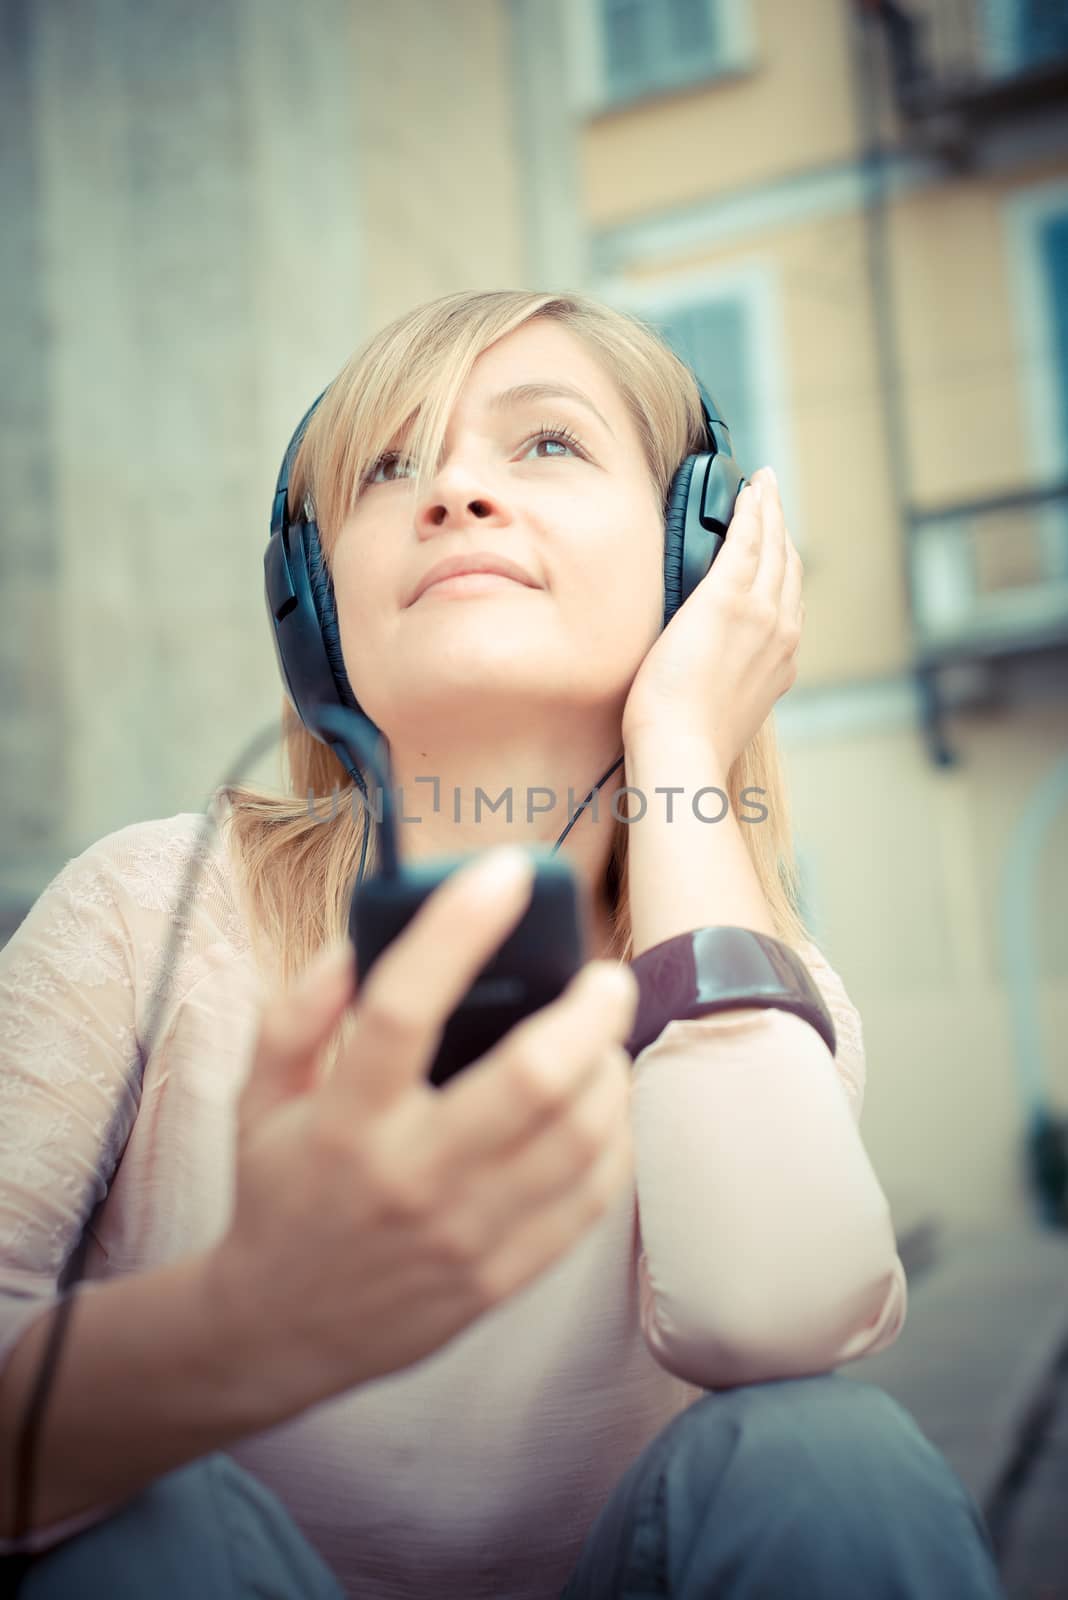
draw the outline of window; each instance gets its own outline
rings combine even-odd
[[[1068,640],[1068,497],[951,510],[930,519],[915,530],[912,552],[914,594],[920,631],[933,645],[964,643],[1020,649]],[[1022,401],[1028,454],[1021,489],[1056,490],[1068,480],[1068,183],[1059,180],[1018,190],[1005,203],[1005,236],[1017,350],[1015,367],[1005,373],[1009,404],[1017,383]]]
[[[736,65],[739,52],[739,0],[598,0],[599,8],[604,103],[613,103],[653,92],[694,83]]]
[[[1068,209],[1043,218],[1038,229],[1038,245],[1049,298],[1050,339],[1055,397],[1058,402],[1055,415],[1060,435],[1065,476],[1068,476]]]
[[[1063,0],[982,0],[982,32],[988,66],[998,74],[1005,75],[1030,70],[1068,57],[1068,9]]]
[[[745,260],[680,271],[640,283],[624,278],[596,279],[591,291],[607,302],[633,314],[653,329],[696,374],[729,425],[734,456],[745,477],[768,463],[775,468],[791,538],[803,557],[806,544],[802,510],[797,493],[789,375],[780,281],[775,264],[759,255]]]
[[[1025,69],[1068,57],[1068,9],[1063,0],[1017,0],[1017,4],[1012,8],[1015,13],[1015,51],[1018,67]]]
[[[1039,224],[1037,241],[1048,298],[1050,364],[1052,368],[1054,459],[1059,455],[1061,479],[1068,480],[1068,212],[1067,208],[1047,215]],[[1046,509],[1040,519],[1044,569],[1048,576],[1068,584],[1068,506],[1062,501]]]
[[[682,305],[651,319],[671,347],[694,370],[717,405],[730,430],[735,459],[747,476],[768,458],[762,448],[753,391],[753,339],[750,306],[737,294],[698,303]]]
[[[1032,482],[1049,488],[1068,481],[1068,182],[1060,179],[1020,189],[1006,204],[1006,242],[1011,285],[1014,291],[1016,336]],[[1046,579],[1068,584],[1068,502],[1060,500],[1047,504],[1036,516],[1041,571]]]

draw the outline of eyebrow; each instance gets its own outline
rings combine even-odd
[[[612,428],[593,402],[580,389],[566,382],[532,382],[511,387],[493,396],[489,402],[492,409],[501,410],[519,404],[557,398],[569,398],[583,405],[597,417],[611,437],[615,437]]]

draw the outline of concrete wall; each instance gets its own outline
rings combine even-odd
[[[403,308],[454,288],[521,281],[525,246],[517,196],[508,13],[498,0],[325,1],[310,11],[273,0],[192,0],[178,7],[123,0],[15,0],[3,9],[1,77],[5,388],[0,424],[5,608],[0,871],[9,905],[24,906],[67,857],[107,831],[142,818],[198,808],[255,731],[278,716],[282,693],[264,611],[262,560],[272,490],[285,443],[308,403],[363,340]],[[273,782],[278,760],[268,757],[255,771]]]

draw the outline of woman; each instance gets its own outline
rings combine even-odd
[[[305,797],[352,786],[333,753],[288,715],[289,796],[232,787],[138,1093],[127,1086],[197,818],[182,816],[121,829],[67,864],[2,953],[7,1153],[2,1165],[5,1462],[45,1351],[57,1278],[86,1214],[86,1175],[105,1194],[40,1439],[28,1600],[71,1594],[543,1597],[675,1596],[1000,1594],[985,1524],[946,1462],[888,1396],[833,1369],[891,1344],[903,1324],[907,1292],[886,1202],[858,1133],[865,1063],[856,1009],[801,922],[771,710],[793,681],[802,619],[801,568],[769,469],[741,493],[725,546],[705,579],[663,629],[664,498],[677,466],[703,439],[695,379],[644,324],[583,296],[495,292],[450,295],[398,319],[347,364],[313,414],[293,466],[289,506],[313,505],[333,586],[346,693],[380,729],[402,794],[402,856],[472,855],[360,983],[343,935],[367,817],[363,806],[310,807]],[[503,845],[544,846],[621,749],[627,804],[583,811],[563,849],[589,899],[590,962],[567,991],[439,1090],[425,1081],[441,1025],[525,907],[530,874]],[[636,1011],[631,959],[692,928],[753,928],[801,952],[836,1022],[837,1053],[798,1015],[753,1007],[674,1021],[632,1061],[624,1048]],[[428,581],[443,557],[477,551],[515,563],[512,577]],[[740,826],[746,786],[761,791],[766,820]],[[714,787],[731,797],[721,822],[692,798]],[[508,789],[519,804],[475,810]]]

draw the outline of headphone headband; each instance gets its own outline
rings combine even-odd
[[[720,409],[713,400],[697,375],[693,374],[699,391],[708,442],[710,446],[710,454],[733,458],[733,449],[728,425],[722,415]]]
[[[289,527],[288,502],[288,486],[293,463],[311,418],[328,390],[329,384],[308,408],[295,429],[285,453],[278,475],[272,507],[270,530],[272,535],[283,531]]]

